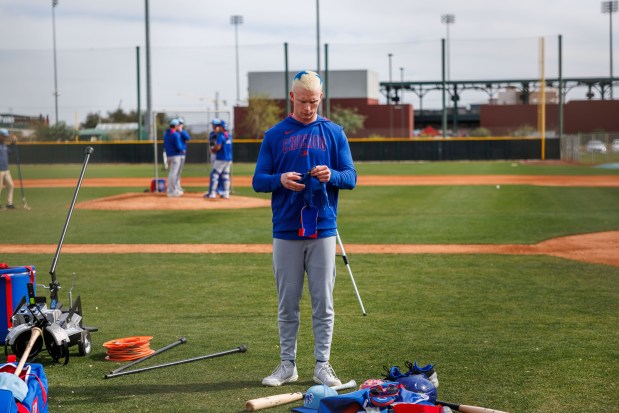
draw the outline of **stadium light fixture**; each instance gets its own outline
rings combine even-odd
[[[445,24],[446,26],[447,54],[446,52],[447,58],[447,80],[450,81],[450,43],[449,26],[455,23],[455,14],[445,14],[441,16],[441,22]]]
[[[618,0],[613,0],[609,1],[603,1],[601,4],[601,9],[602,13],[609,13],[610,37],[610,90],[610,95],[611,101],[613,98],[613,53],[612,30],[612,14],[617,12],[619,9]]]
[[[238,26],[243,23],[243,16],[239,15],[232,15],[230,21],[235,27],[235,36],[236,70],[236,104],[238,105],[240,101],[240,97],[239,93],[240,89],[239,62],[238,39]]]

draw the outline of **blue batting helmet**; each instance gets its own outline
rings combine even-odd
[[[404,376],[396,379],[397,382],[401,384],[406,389],[412,392],[423,394],[427,396],[429,401],[436,404],[437,394],[437,390],[435,386],[424,375],[420,374],[416,374],[414,375]]]

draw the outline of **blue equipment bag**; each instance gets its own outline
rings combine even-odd
[[[47,398],[48,390],[48,382],[42,365],[37,363],[30,364],[26,363],[20,375],[21,378],[25,380],[28,386],[28,392],[24,400],[20,402],[16,400],[10,390],[4,390],[0,389],[0,412],[17,413],[48,413],[48,402]],[[0,371],[13,374],[17,366],[17,363],[8,363],[0,366]]]
[[[29,266],[11,267],[4,263],[0,263],[0,343],[4,342],[8,333],[9,328],[12,327],[11,319],[12,315],[20,301],[24,296],[28,304],[28,292],[27,287],[28,283],[32,283],[36,295],[36,271],[34,266]]]

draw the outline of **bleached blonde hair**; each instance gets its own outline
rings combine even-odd
[[[304,70],[299,72],[294,76],[292,85],[292,89],[300,88],[313,91],[318,90],[322,91],[322,80],[319,74],[313,71]]]

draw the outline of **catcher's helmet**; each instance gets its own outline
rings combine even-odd
[[[412,392],[423,394],[427,395],[428,399],[431,403],[436,403],[437,395],[437,390],[435,386],[424,375],[420,374],[411,375],[398,378],[395,380],[399,383],[406,389]]]

